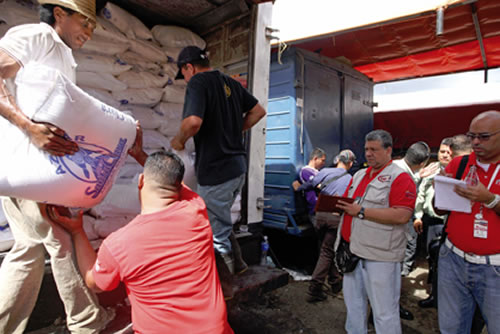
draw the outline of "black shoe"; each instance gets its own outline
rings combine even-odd
[[[322,285],[311,284],[307,292],[307,296],[306,300],[308,303],[312,303],[320,301],[323,301],[327,299],[327,296],[323,290],[323,289]]]
[[[436,308],[437,304],[435,299],[434,296],[430,295],[429,297],[423,300],[418,301],[418,306],[422,308]]]
[[[333,294],[333,295],[337,295],[342,289],[342,280],[341,280],[334,283],[330,283],[331,290]]]
[[[413,320],[414,318],[413,314],[408,310],[402,307],[401,303],[400,306],[400,318],[407,320]]]

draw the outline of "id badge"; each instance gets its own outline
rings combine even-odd
[[[482,215],[481,214],[477,214],[474,221],[474,237],[477,238],[485,239],[487,238],[488,228],[488,221],[484,219]]]

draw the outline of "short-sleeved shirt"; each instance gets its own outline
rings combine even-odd
[[[302,167],[299,173],[299,180],[301,184],[305,184],[307,182],[312,182],[312,179],[318,174],[318,170],[310,166],[306,165],[307,166]],[[308,190],[304,190],[304,194],[307,204],[309,214],[314,214],[314,210],[316,203],[317,199],[317,195],[315,189],[310,189]]]
[[[414,182],[410,175],[405,172],[399,175],[393,182],[390,189],[389,200],[389,207],[394,208],[404,208],[412,211],[414,208],[416,197],[416,187]],[[368,167],[365,175],[353,194],[353,198],[362,197],[364,194],[368,185],[383,169],[374,174],[370,177],[372,167]],[[353,217],[347,214],[344,214],[342,229],[341,234],[345,241],[350,242],[351,226]],[[347,197],[349,189],[352,183],[352,179],[343,196]]]
[[[472,202],[472,213],[467,213],[452,211],[448,218],[447,227],[448,239],[458,248],[467,253],[471,253],[479,255],[487,255],[500,254],[500,218],[493,209],[489,209],[477,202]],[[496,168],[500,165],[498,162],[490,164],[486,172],[477,162],[474,151],[469,157],[468,163],[463,173],[462,180],[468,174],[471,165],[475,165],[480,182],[486,187],[491,183],[489,191],[495,194],[500,194],[500,170],[492,182],[492,178]],[[487,239],[474,237],[474,225],[475,215],[479,213],[481,205],[483,206],[482,211],[484,219],[488,221],[487,230]],[[450,162],[444,171],[455,176],[460,163],[461,157],[457,157]]]
[[[12,57],[23,67],[27,66],[29,63],[34,62],[56,69],[60,71],[73,82],[75,82],[75,70],[77,65],[72,54],[72,50],[65,44],[55,30],[49,25],[45,23],[29,24],[16,26],[10,29],[0,41],[0,49]]]
[[[213,246],[212,232],[203,200],[195,193],[183,186],[180,199],[164,210],[155,213],[139,215],[127,225],[105,239],[99,250],[97,260],[93,268],[94,279],[99,288],[106,291],[116,288],[121,280],[125,284],[131,305],[134,330],[138,333],[187,333],[194,334],[233,333],[227,322],[226,306],[217,274]]]
[[[195,168],[199,185],[217,185],[237,177],[246,172],[247,168],[246,157],[246,151],[244,146],[242,133],[244,114],[252,109],[258,102],[239,82],[215,70],[198,73],[189,80],[186,91],[183,113],[183,118],[194,116],[200,117],[203,121],[200,129],[194,137],[196,155]]]

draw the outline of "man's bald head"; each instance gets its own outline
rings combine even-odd
[[[496,163],[500,158],[500,111],[495,111],[493,110],[484,112],[476,116],[471,122],[467,136],[472,140],[472,147],[480,162],[487,163]]]

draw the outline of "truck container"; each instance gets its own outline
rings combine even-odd
[[[346,64],[314,53],[296,48],[290,48],[281,53],[274,53],[272,57],[270,76],[270,83],[266,133],[265,188],[265,206],[263,223],[264,227],[284,230],[293,235],[305,235],[311,226],[308,221],[306,209],[291,185],[301,167],[308,163],[310,154],[315,147],[323,148],[327,155],[327,165],[331,164],[334,157],[343,149],[350,149],[356,154],[357,162],[353,170],[359,169],[364,161],[364,136],[373,129],[373,82],[367,77]]]

